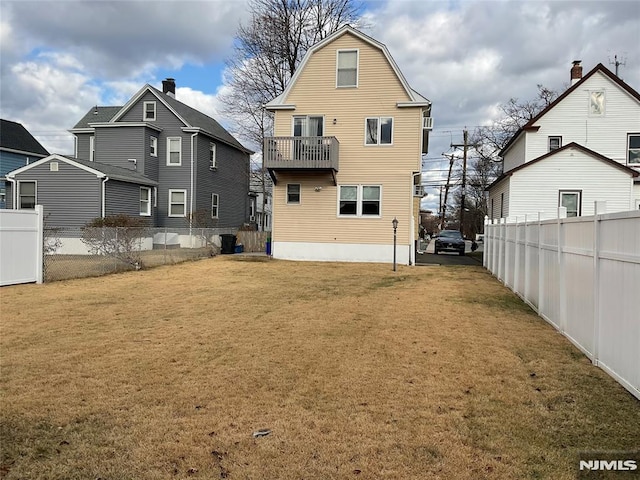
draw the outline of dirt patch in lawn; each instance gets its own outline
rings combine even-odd
[[[580,451],[629,451],[640,446],[640,403],[601,370],[591,365],[572,345],[480,267],[401,267],[395,274],[388,265],[240,261],[230,256],[144,271],[40,285],[13,286],[1,288],[0,383],[0,477],[8,479],[122,479],[215,478],[276,479],[575,478]],[[266,436],[253,436],[259,429],[270,429]]]

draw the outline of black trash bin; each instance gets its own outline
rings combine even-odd
[[[220,234],[221,240],[221,254],[235,254],[236,236],[232,234]]]

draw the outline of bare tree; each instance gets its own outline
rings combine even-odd
[[[225,79],[226,92],[219,96],[224,106],[223,113],[237,124],[239,133],[261,150],[264,137],[272,131],[273,120],[271,114],[265,110],[264,104],[280,95],[295,72],[304,55],[310,47],[347,24],[358,25],[360,21],[360,7],[352,0],[249,0],[250,20],[239,27],[236,37],[236,46],[233,56],[227,60]],[[263,203],[267,200],[264,164],[261,169]]]
[[[502,174],[502,160],[498,154],[519,130],[557,98],[558,92],[539,84],[537,96],[532,100],[522,102],[515,98],[511,98],[508,102],[499,107],[502,114],[492,125],[476,128],[471,137],[470,143],[473,148],[469,171],[469,180],[466,191],[465,207],[469,210],[464,216],[470,221],[465,226],[465,231],[479,233],[482,229],[484,216],[488,213],[485,189]],[[460,209],[459,194],[453,199],[457,204],[456,208]]]

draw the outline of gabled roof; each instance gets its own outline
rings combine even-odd
[[[0,119],[0,149],[17,153],[43,157],[49,154],[45,148],[30,134],[22,124],[4,119]]]
[[[616,161],[602,155],[592,150],[574,142],[572,142],[558,149],[549,152],[537,158],[516,167],[502,174],[485,189],[489,190],[507,177],[520,170],[527,168],[527,167],[559,153],[565,150],[572,148],[579,150],[581,152],[620,170],[634,177],[640,176],[639,172]]]
[[[91,128],[90,123],[109,122],[123,107],[121,106],[94,106],[85,115],[72,129],[76,129]]]
[[[92,107],[71,131],[94,127],[101,123],[105,126],[109,124],[116,125],[119,119],[127,113],[148,91],[152,94],[170,110],[183,124],[186,131],[200,132],[249,154],[255,153],[245,147],[214,119],[166,94],[146,83],[123,107]],[[145,122],[151,125],[153,122]]]
[[[108,177],[109,179],[138,184],[156,186],[159,184],[138,172],[121,167],[83,160],[57,154],[52,154],[35,162],[10,172],[5,176],[8,178],[13,178],[17,175],[50,161],[60,161],[76,167],[93,174],[100,178]]]
[[[585,82],[597,72],[600,72],[606,76],[640,103],[640,94],[618,77],[601,63],[599,63],[589,72],[546,107],[516,132],[498,154],[503,157],[506,152],[521,135],[523,131],[536,129],[535,123],[548,112],[552,109],[569,95],[580,87]]]
[[[410,99],[408,102],[399,102],[398,107],[407,107],[430,106],[431,102],[411,88],[389,52],[386,46],[383,44],[348,25],[345,25],[335,32],[309,48],[286,87],[282,94],[277,97],[266,104],[265,107],[270,110],[285,109],[291,109],[295,106],[285,103],[288,96],[291,90],[297,81],[306,64],[314,53],[321,49],[328,44],[348,33],[353,35],[368,44],[381,51],[391,66],[407,94]]]

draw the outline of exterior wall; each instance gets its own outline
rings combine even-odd
[[[531,159],[526,159],[526,152],[527,136],[528,135],[524,134],[516,141],[505,155],[503,161],[503,171],[507,172]]]
[[[338,217],[338,188],[333,185],[330,174],[314,172],[293,175],[277,172],[278,183],[274,188],[273,221],[274,254],[278,254],[274,242],[306,242],[344,244],[389,244],[393,234],[391,222],[395,216],[399,220],[398,244],[413,247],[415,234],[412,228],[413,182],[412,172],[421,171],[421,145],[422,133],[420,108],[398,108],[395,103],[410,100],[393,70],[380,50],[352,35],[347,33],[316,52],[309,59],[286,100],[286,104],[296,104],[296,110],[280,110],[276,112],[274,130],[276,136],[291,136],[293,132],[293,115],[324,115],[324,135],[337,137],[339,143],[339,171],[337,175],[337,185],[382,185],[381,218],[356,218]],[[355,49],[359,52],[358,88],[336,88],[336,69],[337,49]],[[393,117],[393,145],[365,146],[365,117]],[[301,183],[301,205],[286,205],[286,183]],[[314,187],[323,187],[317,193]]]
[[[76,158],[89,161],[90,159],[90,137],[95,135],[95,133],[75,133],[76,141],[76,150],[75,154]]]
[[[118,181],[110,180],[106,183],[105,190],[105,207],[106,215],[111,215],[124,214],[133,217],[140,217],[147,220],[147,224],[151,226],[153,222],[154,215],[156,208],[153,207],[153,197],[152,199],[152,216],[140,216],[140,185]],[[152,194],[153,195],[154,188],[150,186]]]
[[[249,155],[220,142],[216,142],[206,136],[198,135],[198,149],[196,201],[194,207],[196,211],[206,212],[206,217],[212,226],[221,227],[239,227],[248,221],[249,189],[249,177],[248,173]],[[213,192],[219,195],[219,218],[215,220],[211,218],[211,196]],[[210,170],[209,151],[211,141],[216,144],[216,170]]]
[[[393,243],[381,244],[339,244],[296,242],[274,242],[272,252],[274,257],[289,260],[327,261],[346,262],[393,262]],[[407,245],[396,246],[396,263],[401,264],[409,264],[411,248]]]
[[[143,173],[145,156],[144,147],[144,127],[111,127],[107,128],[96,128],[95,137],[95,161],[102,163],[120,167]],[[130,161],[130,159],[136,159],[135,163]]]
[[[640,133],[640,103],[600,72],[596,72],[578,89],[567,96],[536,123],[541,128],[536,132],[528,132],[526,154],[527,162],[548,152],[548,136],[561,135],[563,145],[575,142],[623,164],[627,165],[627,133]],[[600,116],[589,116],[589,90],[605,90],[605,114]]]
[[[581,190],[581,215],[594,215],[594,201],[607,201],[607,213],[633,209],[633,178],[628,174],[614,167],[572,148],[558,153],[513,173],[511,177],[511,192],[508,215],[512,217],[544,211],[549,216],[555,215],[559,206],[559,190]]]
[[[488,206],[488,216],[493,219],[504,218],[510,215],[510,197],[509,199],[510,191],[510,182],[512,177],[506,177],[497,185],[492,188],[489,195]],[[493,213],[492,210],[492,201],[493,203]],[[501,203],[502,205],[502,213],[501,210]],[[502,204],[502,197],[504,201]]]
[[[63,162],[58,161],[58,172],[50,172],[50,162],[45,162],[15,176],[16,181],[36,181],[36,202],[44,206],[45,223],[49,227],[59,227],[82,226],[93,219],[102,215],[101,195],[102,181],[93,174]]]

